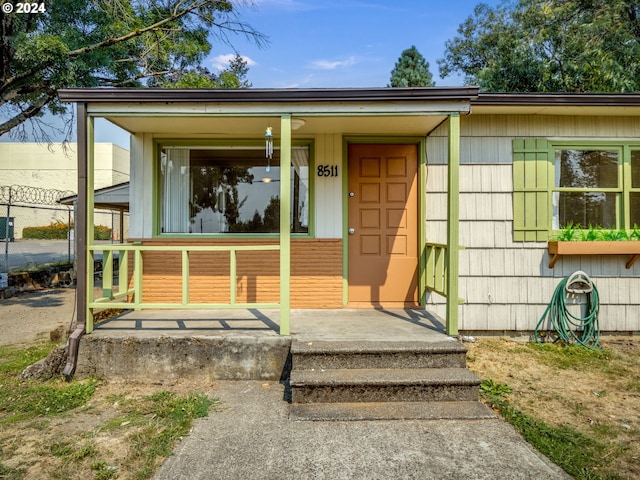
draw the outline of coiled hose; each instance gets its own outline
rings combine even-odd
[[[547,318],[551,328],[557,332],[558,337],[555,341],[561,340],[568,344],[578,344],[593,349],[598,348],[600,334],[598,317],[599,307],[599,295],[596,287],[586,273],[579,271],[561,281],[554,292],[552,299],[538,323],[534,332],[534,340],[538,343],[543,343],[538,336]],[[575,316],[567,309],[566,300],[568,294],[586,294],[587,298],[586,313],[582,316]]]

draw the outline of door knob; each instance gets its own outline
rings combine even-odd
[[[355,193],[353,192],[349,192],[349,197],[355,197]]]
[[[355,229],[353,228],[349,228],[348,231],[349,234],[351,235],[355,234]]]

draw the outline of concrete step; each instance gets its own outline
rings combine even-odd
[[[364,402],[413,402],[436,401],[471,401],[478,400],[478,387],[481,379],[465,368],[386,368],[298,370],[294,368],[291,373],[290,382],[293,403],[337,403]]]
[[[338,403],[303,403],[290,405],[289,418],[293,420],[312,421],[351,421],[374,420],[418,420],[461,419],[468,420],[498,418],[492,410],[478,401],[449,401],[445,402],[374,402]]]
[[[467,348],[456,340],[431,342],[417,341],[318,341],[310,342],[292,341],[291,352],[294,370],[308,370],[354,368],[352,369],[373,368],[436,368],[451,367],[466,368],[466,356]]]

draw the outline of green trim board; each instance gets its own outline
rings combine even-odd
[[[85,234],[87,251],[86,276],[86,333],[91,333],[93,330],[93,310],[90,306],[90,300],[93,295],[94,281],[94,257],[91,248],[94,244],[94,219],[95,197],[95,138],[94,118],[91,116],[87,116],[86,126],[87,136],[87,178],[86,185],[87,183],[86,220],[86,230]]]
[[[459,201],[460,183],[459,179],[460,167],[460,114],[454,113],[449,116],[448,129],[448,147],[447,212],[447,253],[445,261],[445,287],[447,292],[446,303],[446,333],[453,336],[458,334],[458,318],[459,268]]]
[[[550,205],[551,199],[549,193],[552,183],[553,165],[551,161],[549,140],[542,138],[531,138],[527,139],[513,139],[513,212],[514,216],[513,237],[514,241],[547,241],[550,224]]]
[[[419,143],[418,163],[418,186],[419,190],[418,220],[419,225],[418,232],[419,237],[418,243],[420,249],[419,253],[418,296],[419,305],[426,306],[427,283],[426,270],[426,191],[427,169],[426,142],[426,138],[422,138]]]
[[[291,235],[290,222],[291,208],[290,204],[291,196],[291,168],[281,168],[280,174],[281,178],[280,185],[280,307],[280,335],[290,335],[290,307],[291,261],[290,257],[291,251]],[[290,165],[292,160],[291,155],[292,144],[291,131],[291,115],[283,115],[281,118],[281,164]]]

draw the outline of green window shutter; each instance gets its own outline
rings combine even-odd
[[[553,166],[550,158],[549,143],[546,139],[537,138],[513,139],[513,183],[514,187],[513,204],[514,226],[514,241],[548,241],[548,236],[550,208],[549,195],[550,181]]]

